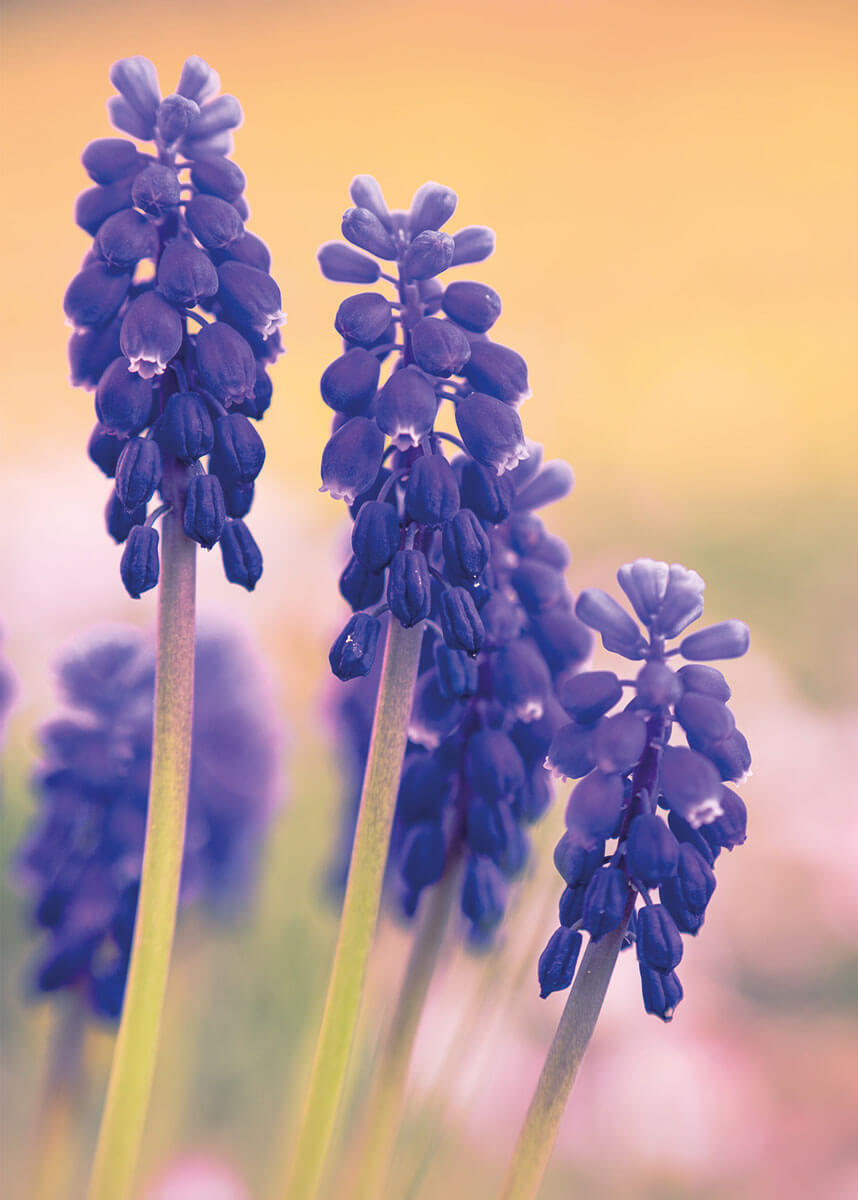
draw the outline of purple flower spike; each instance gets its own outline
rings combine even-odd
[[[626,658],[644,660],[635,680],[622,680],[611,671],[586,672],[563,679],[557,697],[573,720],[555,729],[546,764],[558,775],[582,779],[573,790],[567,811],[568,833],[558,846],[556,864],[566,885],[560,920],[578,912],[576,889],[587,883],[580,919],[596,939],[626,918],[625,943],[637,942],[645,1010],[669,1021],[683,993],[674,971],[683,954],[680,934],[697,934],[716,885],[712,866],[722,850],[744,842],[747,818],[744,803],[722,780],[742,778],[750,766],[750,752],[729,708],[730,689],[720,671],[693,662],[676,670],[667,664],[676,653],[696,660],[737,655],[747,650],[748,630],[741,622],[725,622],[685,637],[677,648],[666,645],[702,613],[703,579],[683,566],[642,559],[622,567],[617,578],[645,632],[611,596],[595,588],[582,593],[575,608],[579,618],[601,633],[605,646]],[[582,878],[585,848],[599,844],[598,858]],[[527,522],[518,529],[518,545],[525,546],[532,534]],[[673,732],[684,734],[688,745],[669,744]],[[602,860],[602,841],[615,842]],[[649,898],[651,888],[658,888],[660,905]]]
[[[561,497],[571,485],[571,472],[558,462],[543,469],[541,448],[527,441],[514,404],[527,389],[527,369],[519,355],[485,337],[501,313],[500,296],[485,284],[442,281],[447,266],[484,260],[494,248],[494,234],[483,227],[441,233],[457,202],[452,191],[432,182],[418,190],[409,213],[390,210],[375,179],[357,176],[341,230],[350,243],[328,242],[318,253],[324,276],[357,287],[338,307],[334,326],[345,344],[322,375],[322,397],[338,414],[322,459],[323,488],[348,501],[354,521],[351,558],[340,579],[340,592],[359,618],[394,620],[407,628],[424,622],[424,639],[389,859],[390,893],[408,919],[449,862],[465,858],[461,905],[474,945],[489,942],[504,915],[509,881],[523,870],[529,853],[525,827],[542,816],[552,799],[544,760],[564,716],[556,698],[560,674],[577,670],[590,649],[590,634],[577,618],[563,577],[570,555],[560,539],[549,535],[533,509]],[[356,793],[365,766],[377,669],[345,687],[340,707]],[[341,679],[352,674],[351,644],[341,637],[331,665]],[[478,390],[467,370],[471,356],[480,355],[487,384]],[[413,782],[424,766],[432,783],[427,796]],[[585,853],[588,863],[598,837],[589,836]],[[453,436],[450,406],[454,409],[459,436]],[[343,841],[346,855],[354,824]],[[380,613],[366,612],[384,599]]]

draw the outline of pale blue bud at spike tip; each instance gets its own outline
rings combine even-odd
[[[151,146],[139,147],[126,137],[98,138],[83,151],[82,164],[93,184],[77,200],[74,219],[96,240],[83,268],[68,287],[63,307],[76,330],[69,347],[73,384],[93,388],[101,440],[90,441],[90,456],[105,473],[116,476],[116,492],[105,513],[109,532],[118,541],[126,541],[123,576],[137,594],[152,582],[154,557],[140,552],[153,544],[154,532],[135,532],[160,487],[167,505],[174,502],[170,481],[175,480],[179,496],[190,493],[183,514],[189,534],[208,547],[221,535],[227,513],[233,520],[223,561],[228,578],[252,589],[261,571],[261,554],[242,520],[250,508],[265,451],[249,421],[261,418],[271,401],[271,382],[264,368],[280,354],[281,295],[269,272],[270,256],[261,239],[246,231],[245,175],[226,155],[242,113],[235,96],[218,96],[218,75],[198,56],[186,60],[175,92],[162,97],[153,63],[138,55],[115,63],[109,77],[119,93],[108,102],[109,115],[120,130]],[[103,438],[131,439],[121,462]],[[155,279],[137,269],[148,261],[158,264]],[[207,315],[187,315],[200,304]],[[211,455],[208,475],[200,462]],[[224,421],[215,440],[215,421]]]
[[[720,671],[695,661],[739,656],[747,650],[750,636],[743,622],[726,621],[686,636],[677,648],[666,645],[703,613],[703,579],[685,566],[642,559],[621,568],[617,578],[644,630],[610,595],[596,588],[582,592],[575,609],[579,618],[600,633],[607,649],[643,664],[632,681],[608,671],[586,672],[561,681],[559,699],[573,720],[554,732],[547,763],[556,774],[574,778],[595,764],[572,792],[567,811],[567,831],[554,860],[567,886],[562,911],[576,912],[586,849],[599,845],[599,860],[589,868],[581,913],[582,924],[597,938],[627,919],[626,942],[637,941],[645,1010],[669,1021],[684,993],[675,972],[682,953],[681,934],[697,934],[715,888],[714,864],[722,849],[731,849],[745,841],[747,818],[744,802],[722,781],[742,778],[750,766],[750,752],[727,704],[732,692]],[[676,670],[670,665],[676,653],[694,661]],[[668,743],[673,729],[685,737],[687,744]],[[660,904],[649,898],[651,888],[658,888]],[[601,838],[608,843],[604,863]]]

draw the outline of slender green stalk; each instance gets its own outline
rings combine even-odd
[[[359,1154],[356,1173],[351,1178],[349,1194],[352,1200],[375,1200],[385,1194],[384,1187],[402,1114],[408,1073],[414,1044],[425,1004],[443,943],[451,910],[458,892],[460,872],[455,866],[450,868],[438,885],[431,890],[412,945],[405,974],[391,1023],[384,1038],[365,1110],[366,1118],[361,1124],[356,1142]]]
[[[594,1030],[623,939],[625,927],[624,921],[620,928],[606,935],[597,942],[590,941],[578,970],[530,1105],[504,1185],[502,1200],[532,1200],[536,1197],[555,1142],[557,1130],[580,1065]]]
[[[125,1200],[132,1186],[154,1073],[161,1019],[174,934],[184,842],[189,774],[193,695],[195,583],[195,543],[183,535],[179,505],[163,518],[152,763],[143,867],[129,974],[88,1195],[90,1200]]]
[[[286,1190],[287,1200],[311,1200],[316,1195],[332,1136],[359,1011],[369,953],[377,921],[389,842],[412,704],[422,637],[422,624],[407,630],[391,618],[381,678],[337,946],[311,1077]]]
[[[32,1136],[27,1174],[29,1179],[27,1194],[33,1200],[62,1200],[72,1194],[77,1144],[76,1114],[84,1089],[82,1054],[86,1030],[86,1009],[80,996],[74,994],[59,999],[39,1108]]]

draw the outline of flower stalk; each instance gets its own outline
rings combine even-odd
[[[285,1193],[289,1200],[310,1200],[317,1193],[331,1139],[360,1008],[369,953],[378,916],[385,867],[412,704],[423,632],[421,623],[406,629],[393,619],[389,624],[386,650],[336,951],[307,1096]]]
[[[624,923],[597,941],[590,941],[572,987],[533,1096],[502,1191],[502,1200],[532,1200],[536,1197],[553,1148],[561,1118],[595,1027],[622,943],[626,927]]]
[[[163,544],[160,588],[152,764],[143,867],[128,980],[88,1194],[89,1200],[124,1200],[131,1192],[154,1074],[160,1025],[175,927],[184,844],[189,777],[193,699],[195,595],[195,545],[182,530],[181,505],[174,505],[162,523]]]

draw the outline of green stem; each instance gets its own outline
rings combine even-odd
[[[332,1136],[360,1006],[369,954],[378,915],[390,836],[412,704],[423,631],[422,624],[406,630],[391,617],[368,757],[337,946],[308,1092],[286,1190],[287,1200],[312,1200],[318,1188]]]
[[[73,994],[58,999],[58,1006],[40,1104],[33,1132],[28,1166],[29,1188],[27,1194],[33,1200],[58,1200],[71,1194],[76,1154],[77,1118],[85,1089],[82,1065],[82,1053],[86,1030],[87,1011],[80,995]]]
[[[577,973],[533,1096],[504,1185],[502,1200],[535,1200],[555,1142],[557,1130],[580,1065],[594,1030],[626,930],[624,921],[620,927],[596,942],[590,940]]]
[[[195,578],[195,543],[184,536],[179,505],[163,518],[152,763],[143,864],[131,958],[121,1019],[88,1194],[89,1200],[125,1200],[132,1187],[154,1073],[161,1019],[174,934],[185,833],[193,701]]]
[[[391,1024],[383,1043],[365,1111],[366,1117],[357,1143],[361,1152],[350,1193],[352,1200],[374,1200],[385,1194],[384,1187],[403,1110],[406,1085],[414,1043],[443,942],[450,914],[460,883],[460,872],[454,865],[431,891],[412,945],[404,978]]]

